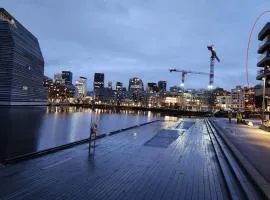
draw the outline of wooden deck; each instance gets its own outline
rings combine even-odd
[[[83,145],[39,158],[14,165],[10,165],[0,168],[0,181],[1,185],[0,194],[0,200],[13,199],[115,199],[228,199],[227,192],[211,143],[204,124],[199,119],[194,126],[188,131],[181,135],[168,145],[161,147],[157,147],[145,144],[153,138],[159,130],[165,128],[171,124],[171,122],[162,122],[156,123],[128,131],[109,137],[97,141],[96,155],[94,159],[88,157],[88,145]]]

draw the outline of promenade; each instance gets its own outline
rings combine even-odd
[[[214,120],[220,126],[226,130],[223,132],[227,137],[235,146],[248,160],[258,171],[270,184],[270,133],[260,129],[257,127],[252,127],[245,125],[236,124],[236,120],[232,120],[231,124],[228,123],[228,119],[222,118],[220,119],[218,118]]]
[[[187,123],[159,122],[148,125],[120,133],[97,141],[96,154],[94,158],[88,158],[88,145],[86,144],[31,160],[22,162],[14,165],[7,165],[0,168],[0,180],[1,184],[0,197],[1,200],[12,199],[229,199],[228,192],[225,180],[221,172],[217,158],[204,122],[200,120],[187,121]],[[239,199],[245,199],[239,194]]]

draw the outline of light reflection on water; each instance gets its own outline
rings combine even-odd
[[[149,112],[126,110],[118,111],[102,109],[79,108],[73,107],[27,107],[5,108],[1,107],[0,110],[0,120],[1,124],[0,131],[0,159],[7,157],[11,157],[22,154],[28,153],[61,145],[78,140],[86,138],[89,136],[89,130],[91,122],[97,122],[99,131],[101,133],[108,133],[115,130],[135,125],[139,123],[147,122],[159,117],[159,115],[154,115],[153,113]]]

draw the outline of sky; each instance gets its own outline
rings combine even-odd
[[[209,64],[210,56],[207,46],[213,44],[221,61],[215,65],[215,76],[214,85],[227,89],[231,89],[237,85],[247,86],[245,65],[247,44],[251,28],[257,16],[265,10],[270,10],[270,0],[228,0],[224,1],[210,0],[97,0],[59,0],[55,1],[33,0],[0,0],[0,7],[4,8],[38,38],[45,62],[45,75],[53,78],[53,74],[66,70],[73,71],[73,80],[77,80],[80,75],[88,78],[88,90],[93,89],[93,80],[95,72],[105,73],[105,83],[112,80],[114,87],[117,80],[128,86],[129,77],[138,77],[142,79],[145,85],[149,82],[167,81],[168,86],[179,85],[181,81],[181,73],[169,73],[170,68],[207,72],[210,70]],[[249,74],[250,86],[260,83],[256,78],[257,69],[256,65],[258,57],[257,51],[259,43],[257,39],[257,35],[266,22],[270,20],[270,12],[262,17],[256,26],[251,39],[249,54]],[[205,75],[186,75],[185,86],[189,88],[206,88],[210,78]]]

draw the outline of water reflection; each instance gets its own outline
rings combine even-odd
[[[111,131],[141,123],[153,120],[155,118],[159,118],[159,115],[148,112],[128,110],[115,110],[97,109],[68,107],[22,107],[6,108],[0,107],[0,120],[1,126],[0,131],[0,160],[4,158],[11,157],[52,147],[57,146],[82,139],[87,138],[89,134],[89,129],[91,122],[97,122],[100,133],[108,133]]]

